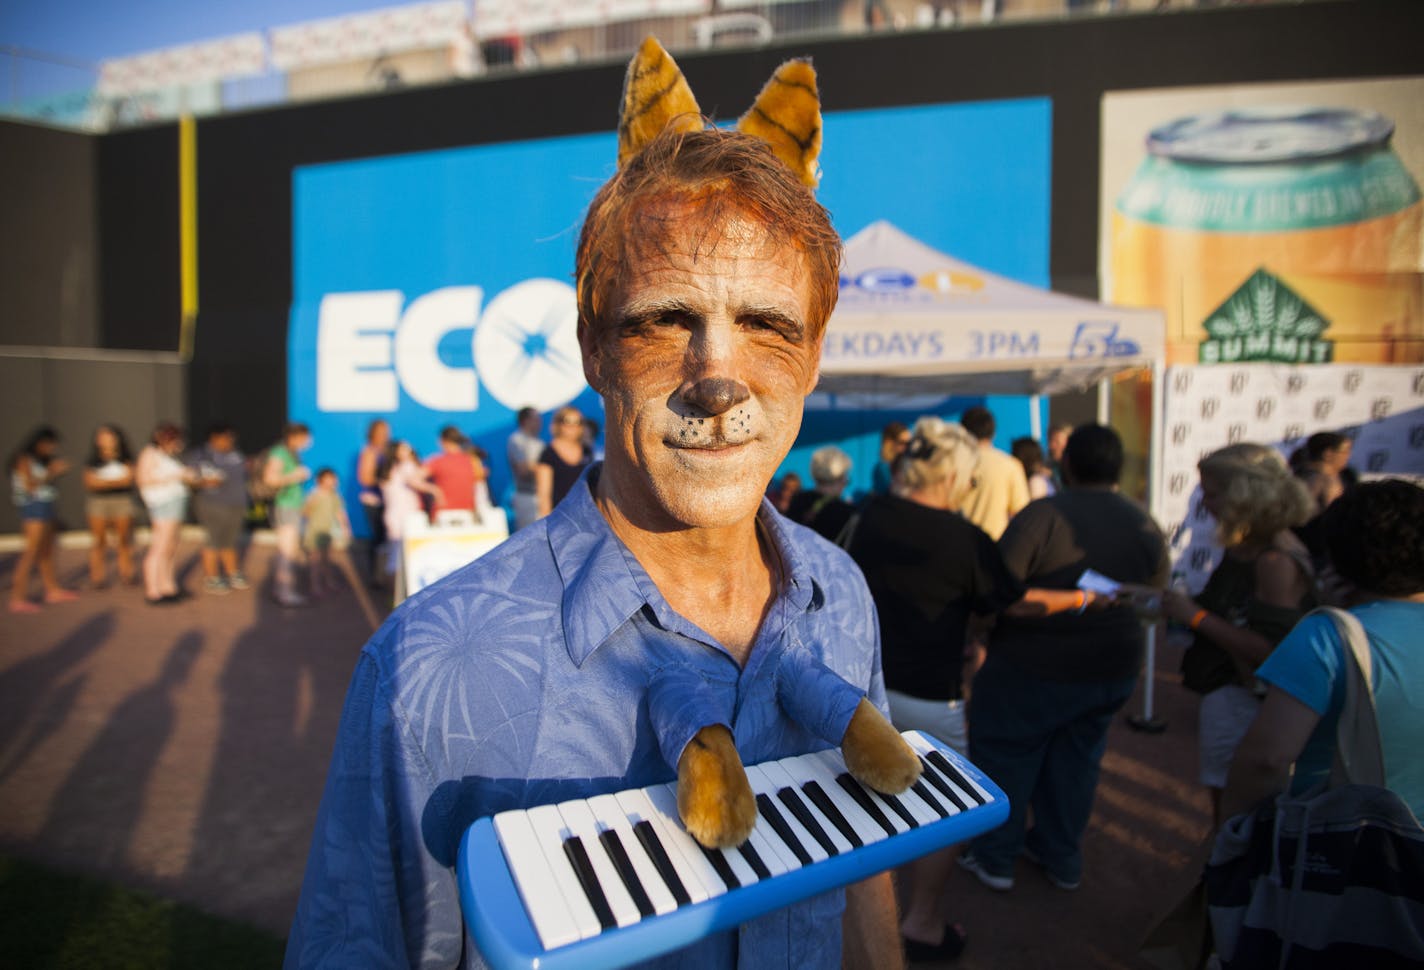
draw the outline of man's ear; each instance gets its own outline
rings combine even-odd
[[[596,393],[603,395],[604,391],[602,372],[602,349],[601,342],[581,314],[577,324],[577,336],[580,347],[583,369],[586,381]]]
[[[821,357],[824,341],[824,331],[815,338],[811,350],[813,356],[814,364],[809,373],[806,386],[802,389],[804,394],[808,395],[814,391],[819,382]]]

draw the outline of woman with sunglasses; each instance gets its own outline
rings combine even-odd
[[[571,489],[591,460],[591,454],[584,439],[584,418],[578,410],[569,405],[557,410],[552,423],[552,439],[541,454],[535,467],[536,498],[540,518],[547,516]]]

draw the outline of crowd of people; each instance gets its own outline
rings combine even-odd
[[[1424,723],[1412,714],[1410,624],[1424,619],[1424,490],[1403,480],[1361,484],[1349,468],[1350,437],[1333,431],[1313,434],[1288,461],[1268,446],[1239,442],[1206,455],[1200,462],[1200,502],[1216,521],[1223,560],[1196,595],[1172,584],[1165,538],[1144,509],[1117,492],[1123,445],[1108,427],[1053,425],[1043,446],[1029,437],[1014,440],[1011,459],[993,447],[993,415],[979,406],[965,411],[958,426],[932,417],[885,425],[870,492],[853,504],[844,498],[852,460],[834,445],[812,453],[810,490],[791,472],[772,484],[768,497],[784,514],[848,549],[867,579],[879,616],[883,667],[892,720],[898,728],[925,730],[966,754],[1010,796],[1010,820],[961,851],[947,850],[907,867],[902,931],[910,959],[951,959],[965,946],[965,930],[939,916],[945,878],[954,859],[991,890],[1012,890],[1016,858],[1027,858],[1061,889],[1075,890],[1083,879],[1081,850],[1110,722],[1132,694],[1140,670],[1144,625],[1159,616],[1191,634],[1182,662],[1183,685],[1202,695],[1199,724],[1200,780],[1210,795],[1215,825],[1291,784],[1296,791],[1325,777],[1342,700],[1341,646],[1329,622],[1307,615],[1316,604],[1347,603],[1367,624],[1371,646],[1387,673],[1377,689],[1390,777],[1416,812],[1424,808],[1424,778],[1406,762],[1409,745],[1424,741]],[[1122,585],[1115,598],[1077,589],[1086,569]]]
[[[1110,724],[1140,676],[1146,627],[1170,619],[1194,636],[1182,662],[1185,685],[1201,694],[1201,772],[1218,821],[1287,789],[1301,790],[1327,773],[1345,697],[1345,644],[1310,608],[1324,601],[1344,602],[1367,633],[1386,785],[1424,812],[1417,638],[1424,616],[1424,490],[1404,481],[1352,482],[1348,437],[1315,435],[1292,466],[1266,445],[1232,444],[1200,460],[1201,504],[1217,521],[1224,558],[1199,594],[1170,586],[1167,539],[1145,510],[1119,492],[1124,445],[1113,429],[1092,423],[998,450],[994,417],[985,407],[885,427],[871,494],[855,505],[844,498],[852,461],[834,446],[813,454],[809,490],[789,475],[765,492],[800,431],[805,399],[818,384],[822,341],[838,290],[842,242],[814,196],[821,131],[810,64],[785,63],[736,129],[707,127],[669,56],[650,38],[629,70],[617,171],[596,193],[579,237],[575,266],[580,360],[610,424],[606,457],[597,453],[598,428],[572,406],[556,410],[545,442],[542,415],[525,408],[508,443],[516,534],[470,566],[462,582],[438,584],[400,608],[362,649],[352,675],[287,951],[287,966],[475,966],[453,869],[461,838],[476,819],[663,783],[674,764],[681,807],[683,748],[650,736],[651,681],[665,676],[690,686],[692,707],[724,705],[728,722],[696,722],[735,737],[735,755],[750,765],[802,754],[849,732],[810,731],[793,710],[816,707],[778,674],[784,660],[902,729],[923,729],[969,757],[1010,799],[1004,824],[907,866],[903,909],[886,874],[752,915],[734,929],[693,938],[657,965],[827,968],[955,959],[969,936],[942,915],[947,873],[955,863],[992,891],[1013,891],[1022,857],[1065,893],[1086,880],[1082,849]],[[210,427],[205,446],[189,451],[182,428],[163,423],[135,456],[117,427],[97,428],[85,469],[94,585],[108,582],[107,539],[114,538],[118,579],[136,583],[132,528],[140,503],[151,528],[140,574],[147,603],[160,607],[183,599],[174,560],[189,506],[205,530],[204,588],[213,595],[244,588],[238,508],[263,507],[277,536],[271,595],[286,607],[323,594],[351,530],[336,470],[304,465],[311,429],[295,422],[265,451],[244,456],[229,425]],[[481,515],[490,506],[488,457],[452,425],[426,460],[377,418],[355,462],[359,497],[372,534],[369,581],[384,582],[418,518]],[[21,614],[73,599],[54,570],[57,483],[72,469],[52,428],[37,429],[13,456],[9,470],[24,537],[9,608]],[[734,794],[741,765],[727,761],[702,790]],[[572,838],[548,849],[547,861],[602,851]],[[894,761],[894,737],[865,761]]]
[[[211,423],[202,443],[190,448],[182,427],[162,421],[135,452],[122,428],[105,423],[94,430],[82,474],[89,539],[89,589],[103,589],[111,583],[142,586],[146,602],[159,607],[189,599],[175,572],[182,525],[194,521],[204,533],[201,555],[202,589],[211,595],[251,588],[243,569],[244,535],[250,526],[270,526],[277,544],[271,579],[272,598],[293,608],[330,593],[338,584],[337,560],[352,543],[353,531],[335,468],[310,469],[303,458],[313,439],[307,424],[290,422],[278,440],[262,451],[244,454],[231,423]],[[422,459],[410,441],[393,439],[388,421],[374,418],[354,462],[358,500],[368,533],[363,549],[366,578],[374,588],[388,588],[400,562],[403,538],[414,514],[438,521],[442,513],[468,513],[478,520],[495,507],[489,489],[488,455],[453,424],[440,429],[434,453]],[[58,580],[53,564],[59,480],[72,469],[53,427],[37,427],[10,458],[12,496],[21,521],[22,551],[16,566],[9,605],[12,613],[31,613],[78,596]],[[561,500],[597,454],[597,423],[568,405],[552,414],[550,440],[540,437],[544,418],[532,407],[521,410],[507,452],[513,484],[509,498],[516,530],[546,515]],[[136,524],[148,522],[148,544],[141,558],[135,551]],[[31,588],[37,575],[42,595],[36,601]]]

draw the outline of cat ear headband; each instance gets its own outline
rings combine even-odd
[[[814,69],[806,58],[784,61],[763,88],[752,107],[738,120],[737,130],[763,140],[803,183],[815,190],[819,181],[818,159],[822,141],[820,105]],[[703,129],[704,118],[683,74],[673,59],[654,37],[649,36],[629,63],[624,87],[620,120],[618,164],[620,168],[667,127],[683,133]]]

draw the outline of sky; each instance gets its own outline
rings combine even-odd
[[[362,11],[400,5],[399,0],[147,0],[5,0],[0,3],[0,48],[14,46],[95,64],[107,58],[125,56],[173,46]]]

